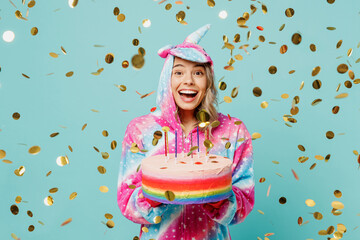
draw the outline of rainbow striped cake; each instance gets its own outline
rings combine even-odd
[[[179,153],[175,164],[175,154],[169,154],[169,160],[166,162],[164,155],[159,155],[153,156],[143,159],[141,164],[142,170],[142,186],[143,194],[146,198],[163,203],[178,204],[199,204],[219,201],[229,197],[232,189],[232,174],[231,169],[232,161],[228,158],[215,155],[209,155],[207,162],[204,156],[200,156],[194,155],[193,158],[185,156],[183,159]]]

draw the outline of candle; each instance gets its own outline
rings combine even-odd
[[[184,150],[185,152],[184,147],[184,132],[182,129],[182,156],[184,159]]]
[[[176,164],[177,156],[177,130],[175,130],[175,162]]]
[[[190,148],[192,148],[192,132],[190,133],[191,135],[190,139],[191,137],[191,144]],[[193,158],[193,152],[191,152],[191,158]]]
[[[165,138],[164,136],[165,146],[165,157],[167,157],[167,139],[166,141],[167,136],[167,132],[165,130],[164,134]]]
[[[170,155],[169,148],[169,144],[168,137],[168,133],[166,136],[167,145],[166,143],[167,149],[167,154],[168,152],[167,161],[169,158],[169,153]]]
[[[199,138],[199,126],[197,126],[197,138],[198,152],[198,157],[199,159],[200,151]]]

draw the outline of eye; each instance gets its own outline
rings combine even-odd
[[[200,76],[204,74],[203,73],[202,71],[196,71],[195,74],[196,75]]]
[[[176,75],[180,75],[183,74],[179,71],[174,71],[173,74]]]

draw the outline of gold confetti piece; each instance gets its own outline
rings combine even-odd
[[[252,135],[252,139],[254,140],[255,139],[261,138],[262,135],[260,133],[254,132]]]
[[[59,226],[64,226],[68,224],[72,221],[72,218],[70,218],[66,220]]]
[[[58,133],[60,132],[56,132],[51,134],[50,133],[50,137],[54,137],[60,134]]]
[[[342,93],[336,96],[335,97],[336,99],[345,98],[348,96],[348,93]]]
[[[99,172],[99,173],[104,174],[106,173],[106,171],[105,167],[101,166],[97,166],[99,167],[97,168]]]
[[[342,203],[338,201],[333,201],[331,204],[332,207],[336,209],[343,209],[344,207],[343,203]]]
[[[19,209],[17,205],[13,204],[15,205],[11,205],[10,209],[13,215],[17,215],[19,213]]]
[[[337,67],[337,71],[341,74],[343,74],[347,72],[348,70],[348,66],[345,64],[341,64]]]
[[[280,53],[282,54],[286,53],[288,48],[287,45],[282,45],[280,48]]]
[[[29,210],[28,209],[27,214],[29,217],[33,217],[33,213]]]
[[[50,52],[49,55],[54,58],[58,58],[58,54],[53,52]]]
[[[24,166],[20,166],[19,168],[14,170],[14,174],[18,176],[23,176],[23,175],[25,172],[25,167]]]
[[[123,22],[125,19],[126,18],[124,14],[119,14],[118,16],[117,14],[117,19],[119,22]]]
[[[285,204],[286,202],[286,198],[284,197],[280,197],[279,202],[281,204]]]
[[[46,175],[47,178],[52,172],[53,171],[49,171]]]
[[[266,5],[262,4],[262,11],[265,15],[267,13],[267,9]]]
[[[294,45],[295,44],[296,45],[300,44],[300,43],[302,39],[301,35],[298,33],[294,33],[296,34],[293,34],[291,39]]]
[[[269,71],[270,74],[274,74],[278,71],[277,70],[276,66],[270,66],[268,71]]]
[[[165,196],[168,201],[173,201],[175,198],[175,194],[171,191],[167,190],[166,192],[165,190]]]
[[[100,185],[99,190],[104,193],[108,192],[108,190],[109,190],[107,186],[101,186]]]
[[[54,200],[53,199],[51,196],[49,196],[44,199],[44,203],[46,206],[50,206],[53,205]]]
[[[267,198],[269,195],[271,187],[271,184],[270,184],[267,191]]]
[[[339,223],[338,225],[337,223],[337,228],[338,232],[343,233],[345,233],[347,230],[344,224]]]
[[[318,66],[314,68],[313,68],[312,72],[312,76],[315,76],[320,72],[321,68],[322,67]]]
[[[256,210],[261,214],[264,215],[264,212],[260,210]]]
[[[336,46],[337,49],[341,47],[343,41],[341,40],[339,40]]]
[[[31,232],[36,228],[32,225],[31,224],[28,228],[28,231]]]
[[[142,226],[142,231],[146,233],[149,232],[148,228],[144,226],[143,228]]]
[[[35,155],[39,153],[41,149],[40,148],[39,146],[31,146],[33,147],[29,148],[28,152],[33,155]]]
[[[165,8],[166,10],[170,10],[172,7],[172,3],[171,5],[170,3],[166,5]]]
[[[298,219],[298,225],[301,225],[303,221],[303,219],[304,218],[300,217]]]
[[[234,69],[234,67],[232,66],[225,66],[224,69],[229,71],[233,71]]]
[[[289,8],[285,10],[285,15],[288,17],[292,17],[294,14],[294,9],[290,8]]]
[[[77,196],[77,192],[74,192],[70,194],[69,198],[70,200],[74,200]]]
[[[17,196],[15,199],[16,204],[17,203],[20,203],[22,201],[22,197],[21,196]]]
[[[65,74],[66,77],[70,77],[73,76],[74,72],[72,71],[70,71]]]
[[[315,169],[316,163],[315,163],[311,165],[310,169],[311,171],[314,167]]]
[[[265,182],[265,178],[263,177],[259,179],[260,184],[261,183]]]
[[[296,172],[292,169],[291,170],[296,180],[299,180],[299,178]]]
[[[11,233],[11,237],[15,240],[21,240],[15,235],[17,234]]]
[[[115,7],[113,11],[113,13],[115,16],[119,15],[120,11],[118,7]]]
[[[265,237],[270,236],[271,236],[275,234],[276,233],[267,233],[263,236],[267,236]]]
[[[279,164],[279,162],[277,161],[271,161],[275,164]]]
[[[64,55],[65,54],[66,56],[67,53],[65,49],[61,46],[61,49]]]
[[[316,50],[316,45],[312,44],[311,43],[309,47],[312,52],[315,52]]]
[[[28,20],[27,19],[23,17],[21,12],[20,12],[18,9],[15,13],[16,18],[24,20]]]
[[[82,130],[82,131],[86,128],[87,124],[87,123],[83,125]]]
[[[134,68],[136,69],[140,69],[144,66],[145,60],[143,56],[138,54],[137,54],[133,56],[131,60],[131,62]]]
[[[111,64],[114,60],[114,54],[110,53],[106,55],[105,58],[105,62],[109,64]]]
[[[264,101],[261,103],[261,108],[265,109],[266,108],[268,107],[268,102]]]
[[[305,202],[306,205],[310,207],[314,207],[316,205],[314,200],[310,199],[307,199]]]
[[[17,112],[15,112],[15,114],[14,112],[12,116],[14,120],[18,120],[20,118],[20,114]]]
[[[224,99],[225,102],[227,103],[231,103],[232,101],[232,100],[229,96],[225,96]]]
[[[38,28],[36,27],[34,27],[30,30],[32,31],[30,31],[33,36],[37,35],[38,32]]]
[[[101,154],[103,158],[104,159],[108,159],[109,157],[109,153],[105,152],[101,152]]]
[[[316,220],[321,220],[323,217],[323,215],[319,212],[314,212],[313,215]]]
[[[44,226],[45,224],[41,221],[39,219],[38,223]]]
[[[279,31],[282,31],[284,29],[285,25],[286,24],[282,24],[279,29]]]
[[[275,174],[281,177],[283,177],[281,174],[276,172]]]
[[[6,153],[5,150],[0,149],[0,159],[2,159],[6,157]]]
[[[215,1],[213,0],[207,0],[207,3],[209,7],[214,7],[215,5]]]
[[[162,220],[161,216],[157,216],[155,217],[154,218],[154,223],[157,224],[161,222]]]
[[[183,21],[186,15],[184,11],[179,11],[176,15],[176,20],[179,22]]]
[[[109,213],[106,213],[105,216],[106,219],[112,219],[113,217],[113,215]]]
[[[58,188],[54,187],[56,188],[52,188],[48,191],[51,193],[56,193],[58,190]]]
[[[106,224],[106,225],[108,228],[112,228],[116,225],[115,224],[112,220],[108,220]]]
[[[59,156],[58,158],[57,156],[56,162],[58,166],[64,166],[68,164],[69,164],[69,160],[67,156]]]
[[[334,27],[327,27],[328,30],[336,30],[336,28]]]

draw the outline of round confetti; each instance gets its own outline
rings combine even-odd
[[[6,153],[5,150],[0,149],[0,159],[2,159],[6,157]]]
[[[72,200],[76,198],[77,196],[77,192],[74,192],[70,194],[69,199]]]
[[[335,197],[340,198],[342,197],[342,194],[340,190],[335,190],[334,193]]]
[[[14,120],[18,120],[20,117],[20,113],[16,112],[15,113],[14,112],[12,116]]]
[[[123,68],[127,68],[129,66],[129,62],[126,60],[125,59],[122,63],[122,66]]]
[[[28,228],[28,231],[31,232],[36,228],[32,225],[31,224]]]
[[[106,55],[105,58],[105,62],[109,64],[111,64],[114,60],[114,55],[111,53],[110,53]]]
[[[7,42],[12,42],[14,40],[15,36],[14,32],[12,31],[6,31],[2,34],[4,35],[2,36],[4,41]]]
[[[297,45],[300,44],[301,40],[301,35],[299,33],[295,33],[294,35],[293,33],[291,40],[293,43],[293,44]]]
[[[38,28],[37,27],[33,27],[31,30],[31,34],[34,36],[37,35],[38,31]]]
[[[281,197],[279,200],[280,205],[281,204],[285,204],[286,202],[286,198],[285,197]]]
[[[218,15],[220,17],[218,18],[225,19],[226,19],[228,15],[228,14],[226,10],[221,10],[223,11],[220,11]]]
[[[106,225],[108,228],[112,228],[116,225],[115,224],[112,220],[108,220],[106,224]]]
[[[282,54],[286,53],[288,48],[287,45],[282,45],[280,48],[280,53]]]
[[[148,19],[144,19],[142,23],[143,25],[143,27],[147,28],[151,26],[151,21]]]
[[[54,200],[53,199],[51,196],[49,196],[44,199],[44,203],[46,206],[50,206],[53,205]]]
[[[68,0],[68,4],[70,8],[73,8],[77,6],[78,2],[78,0]]]
[[[269,72],[270,74],[274,74],[278,71],[277,70],[276,66],[270,66],[269,68]]]
[[[120,14],[117,16],[117,20],[120,22],[123,22],[125,19],[125,15],[124,14]]]
[[[343,74],[347,72],[348,70],[348,66],[345,64],[340,64],[337,68],[338,73]]]
[[[100,185],[99,190],[104,193],[108,192],[108,190],[109,190],[107,186],[101,186]]]
[[[12,213],[12,214],[17,215],[19,212],[19,207],[18,209],[17,205],[13,204],[15,205],[11,205],[10,209]]]
[[[57,165],[60,166],[64,166],[68,164],[69,164],[69,160],[68,160],[67,156],[59,156],[56,160]]]
[[[292,17],[293,16],[295,11],[293,10],[295,9],[289,8],[285,10],[285,15],[288,17]]]
[[[106,170],[104,166],[98,166],[98,168],[97,168],[99,172],[99,173],[104,174],[106,173]]]
[[[137,69],[141,69],[144,65],[145,61],[143,56],[138,54],[137,54],[133,56],[131,62],[134,68]]]
[[[307,199],[305,202],[306,205],[310,207],[314,207],[315,205],[315,201],[311,199]]]

